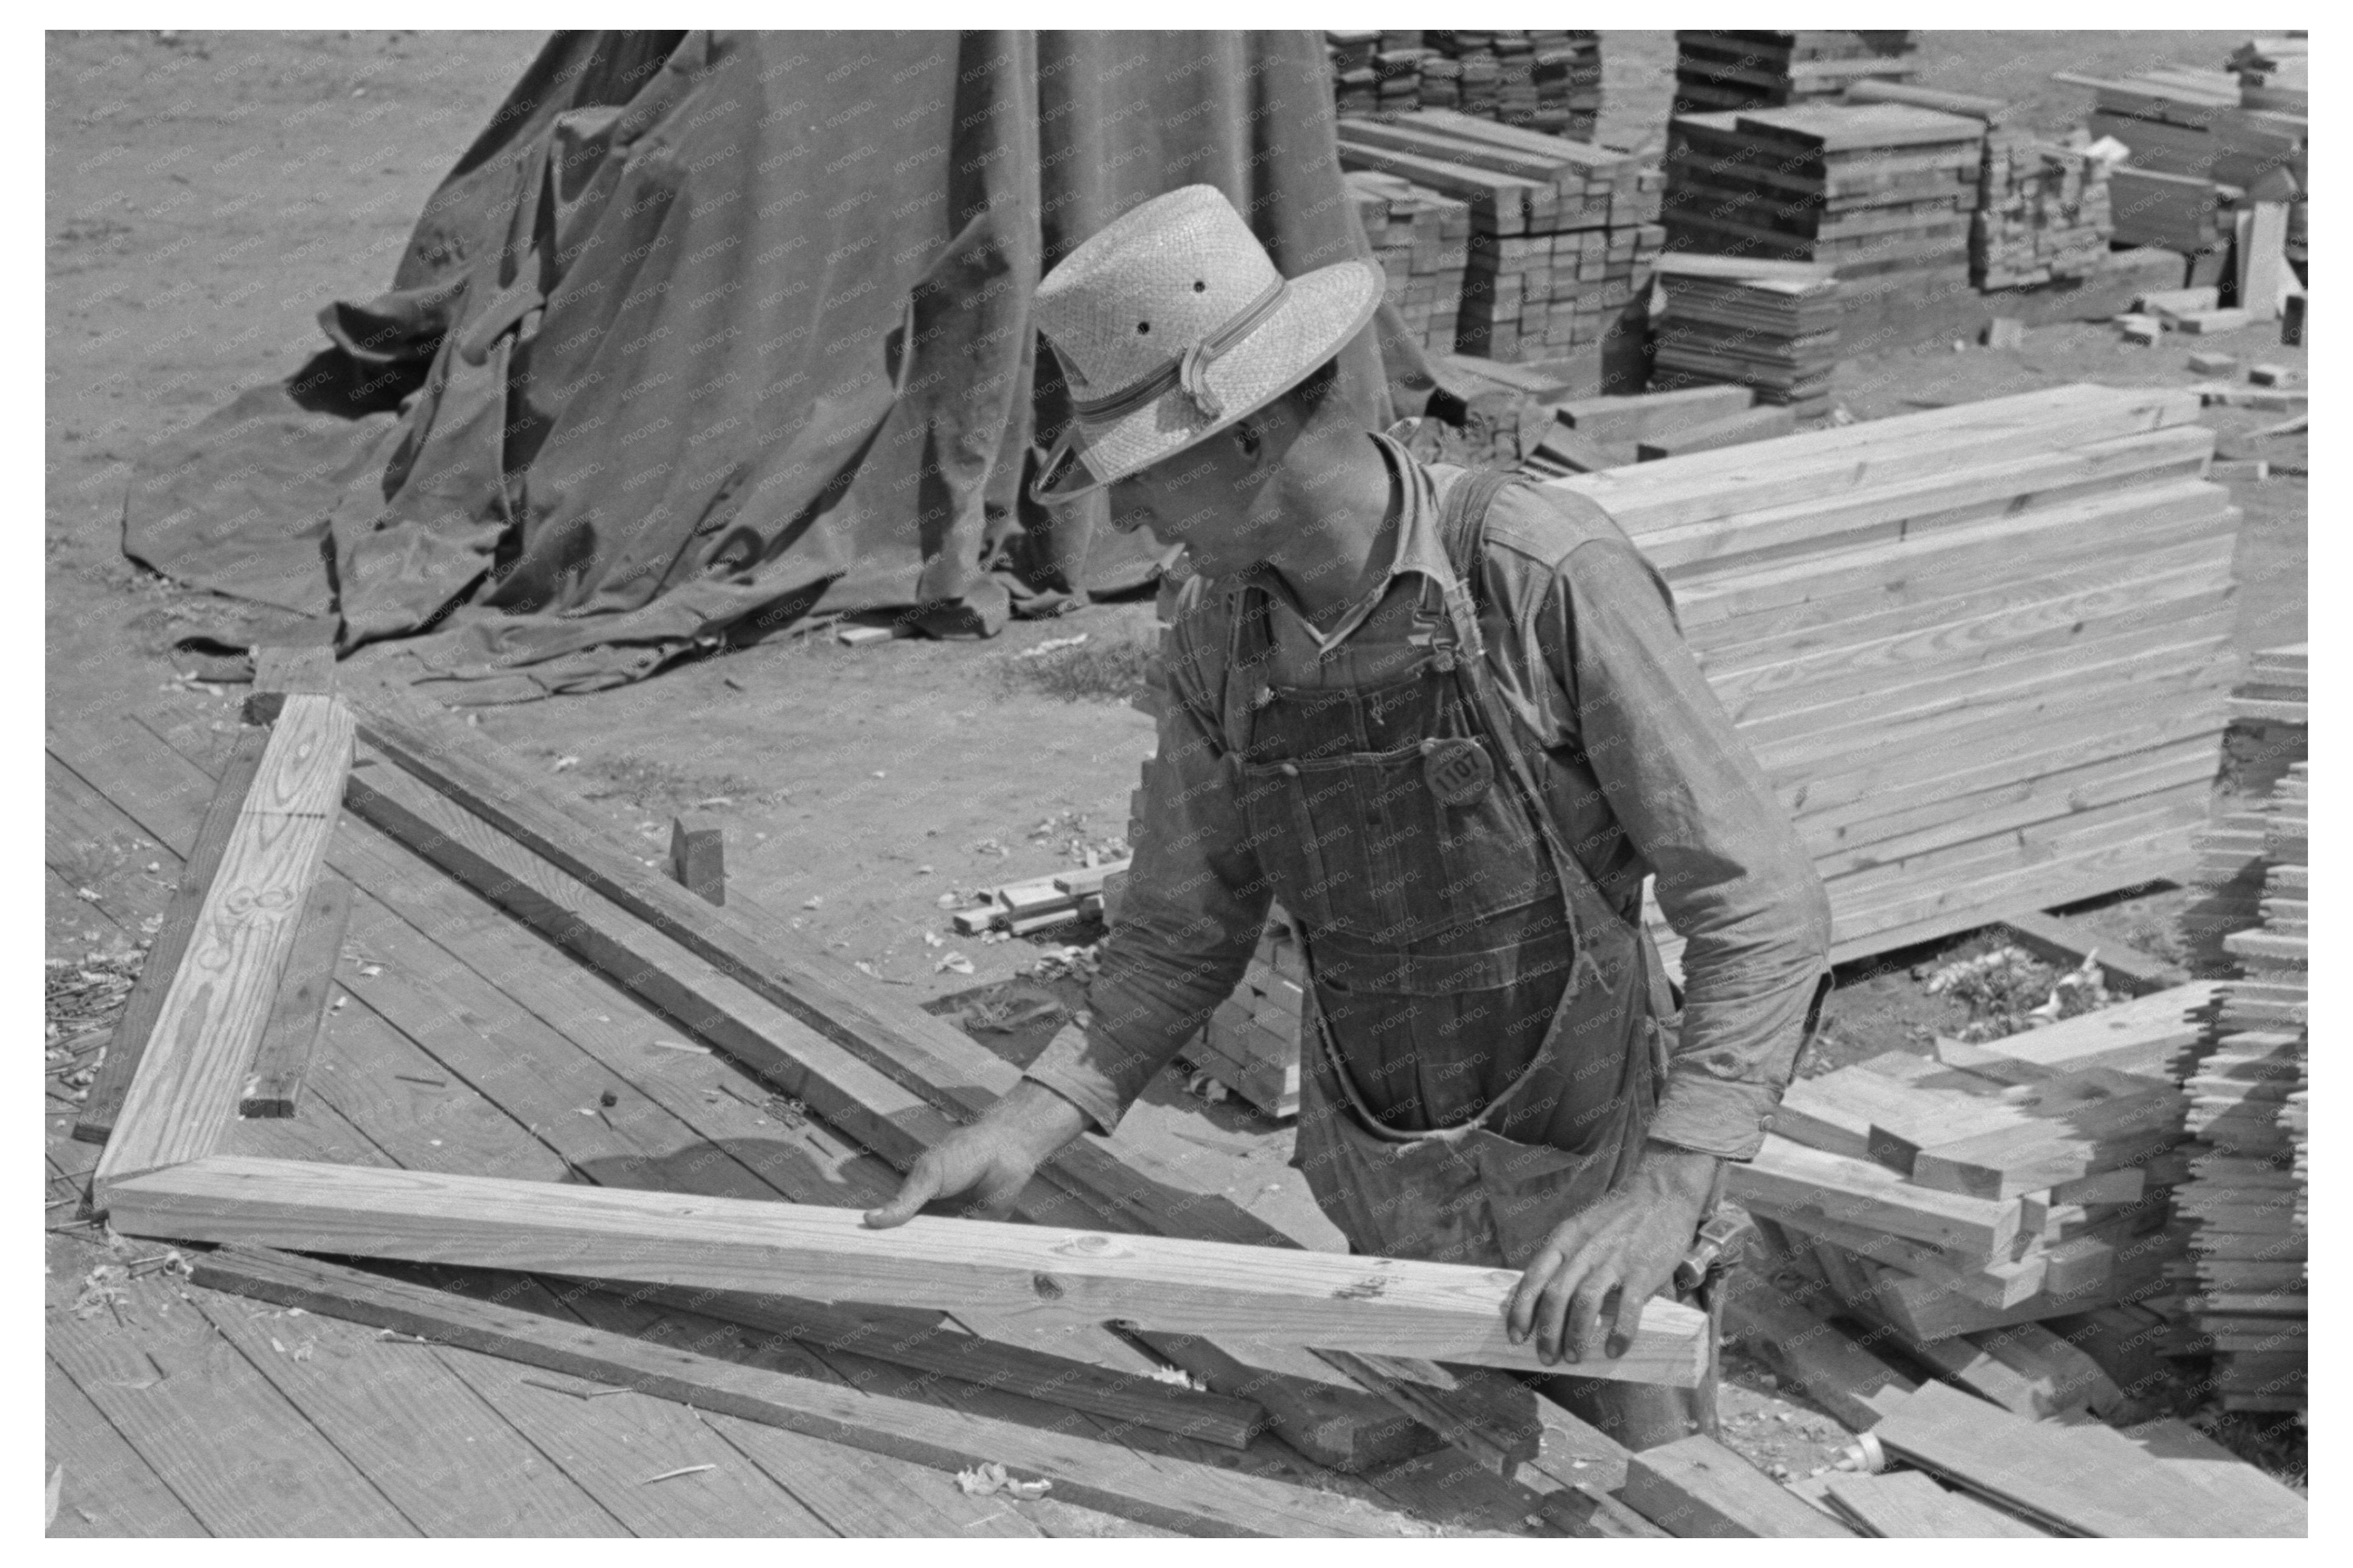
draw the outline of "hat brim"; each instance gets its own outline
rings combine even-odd
[[[1057,503],[1082,498],[1178,454],[1268,405],[1332,357],[1370,321],[1383,295],[1385,273],[1369,264],[1350,259],[1291,279],[1282,302],[1242,342],[1210,365],[1204,378],[1226,411],[1217,419],[1206,418],[1187,394],[1176,387],[1140,410],[1099,426],[1086,426],[1060,474],[1082,477],[1085,482],[1032,487],[1034,500]]]

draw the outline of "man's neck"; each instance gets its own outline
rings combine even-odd
[[[1336,424],[1306,431],[1286,454],[1270,486],[1267,499],[1282,509],[1285,542],[1267,558],[1312,622],[1327,622],[1365,592],[1368,574],[1377,569],[1371,557],[1397,500],[1389,467],[1377,445],[1359,429]]]

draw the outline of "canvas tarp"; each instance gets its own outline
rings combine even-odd
[[[1103,528],[1101,500],[1049,512],[1026,500],[1025,482],[1066,409],[1050,354],[1039,350],[1029,305],[1041,270],[1113,216],[1163,190],[1208,182],[1234,199],[1286,274],[1370,253],[1339,177],[1322,42],[1309,32],[556,35],[427,204],[387,292],[321,312],[330,345],[284,382],[258,388],[146,455],[126,502],[126,552],[174,579],[269,606],[350,650],[398,638],[427,678],[474,683],[452,700],[501,700],[631,680],[685,653],[786,627],[813,612],[902,610],[934,635],[987,635],[1011,612],[1040,613],[1149,580],[1153,542]],[[1377,324],[1343,353],[1344,393],[1373,424],[1429,387],[1419,353]]]

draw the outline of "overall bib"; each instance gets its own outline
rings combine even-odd
[[[1250,837],[1276,899],[1296,920],[1307,964],[1297,1165],[1322,1207],[1357,1252],[1521,1268],[1564,1218],[1588,1206],[1630,1175],[1659,1096],[1666,1065],[1665,975],[1635,910],[1614,907],[1560,838],[1538,774],[1552,760],[1519,736],[1487,669],[1473,591],[1482,579],[1487,507],[1507,479],[1483,473],[1457,479],[1442,503],[1440,526],[1456,582],[1447,590],[1425,577],[1412,639],[1424,652],[1411,675],[1370,689],[1286,688],[1263,679],[1271,651],[1266,589],[1245,585],[1230,624],[1221,728]],[[1334,1038],[1324,1008],[1358,994],[1441,1001],[1470,1026],[1461,1049],[1476,1058],[1482,994],[1557,973],[1566,978],[1532,1058],[1472,1115],[1451,1127],[1398,1129],[1373,1110]]]

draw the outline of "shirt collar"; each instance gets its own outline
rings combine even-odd
[[[1241,580],[1263,586],[1327,654],[1345,641],[1377,608],[1397,579],[1410,573],[1429,577],[1443,587],[1454,582],[1452,569],[1438,531],[1439,500],[1431,469],[1415,461],[1401,445],[1384,434],[1371,435],[1389,468],[1394,525],[1385,520],[1383,532],[1373,543],[1376,555],[1387,545],[1390,552],[1387,568],[1327,635],[1309,622],[1293,593],[1277,574],[1261,562],[1248,570]]]

